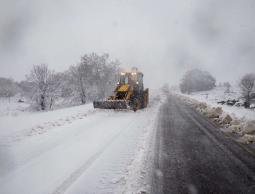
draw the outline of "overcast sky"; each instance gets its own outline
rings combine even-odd
[[[46,63],[51,68],[57,71],[62,71],[67,69],[69,65],[77,63],[83,54],[92,52],[109,53],[111,58],[120,60],[123,67],[128,68],[136,66],[144,72],[147,85],[156,86],[165,82],[176,85],[186,70],[197,67],[210,72],[220,81],[229,81],[236,82],[245,72],[255,72],[255,0],[100,0],[0,0],[0,76],[10,77],[21,81],[29,71],[33,64]]]

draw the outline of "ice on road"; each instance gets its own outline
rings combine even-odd
[[[66,109],[45,113],[31,114],[5,118],[0,118],[0,141],[1,146],[0,151],[0,193],[9,194],[41,194],[66,193],[70,194],[85,193],[124,193],[139,189],[143,189],[147,185],[138,185],[144,183],[137,181],[138,176],[140,180],[144,178],[139,171],[143,169],[145,153],[149,151],[149,147],[148,143],[154,127],[154,122],[158,111],[159,103],[153,103],[146,109],[135,112],[129,111],[119,111],[93,110],[91,104],[74,108]],[[136,180],[136,185],[130,184],[133,178]],[[19,126],[19,122],[24,124]]]

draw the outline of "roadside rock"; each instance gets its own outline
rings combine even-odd
[[[251,122],[247,122],[244,127],[243,133],[246,134],[255,134],[255,123],[250,121]]]
[[[195,104],[194,105],[194,109],[195,107],[197,111],[203,112],[207,107],[208,106],[204,103],[197,103]]]
[[[226,125],[231,123],[232,119],[233,120],[231,116],[227,114],[223,119],[222,122],[222,124]]]
[[[222,108],[220,107],[215,107],[217,108],[213,108],[209,111],[208,116],[210,118],[219,118],[223,112]]]
[[[242,137],[241,141],[242,143],[251,144],[249,143],[254,143],[255,141],[255,135],[252,135],[246,134]]]
[[[199,108],[202,109],[206,109],[207,108],[207,104],[205,103],[199,103]]]
[[[220,118],[213,118],[213,122],[217,124],[220,124],[221,122]]]
[[[234,125],[230,126],[232,133],[238,133],[236,134],[241,133],[242,129],[242,126],[240,125]]]
[[[235,119],[233,120],[232,120],[230,124],[233,125],[240,125],[241,124],[239,120]]]

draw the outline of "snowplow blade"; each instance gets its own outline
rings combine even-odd
[[[105,109],[128,109],[128,106],[126,101],[122,100],[109,100],[107,101],[94,101],[93,104],[94,108]]]

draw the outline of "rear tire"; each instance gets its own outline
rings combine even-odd
[[[146,107],[144,97],[144,93],[141,97],[141,108],[144,109]]]

